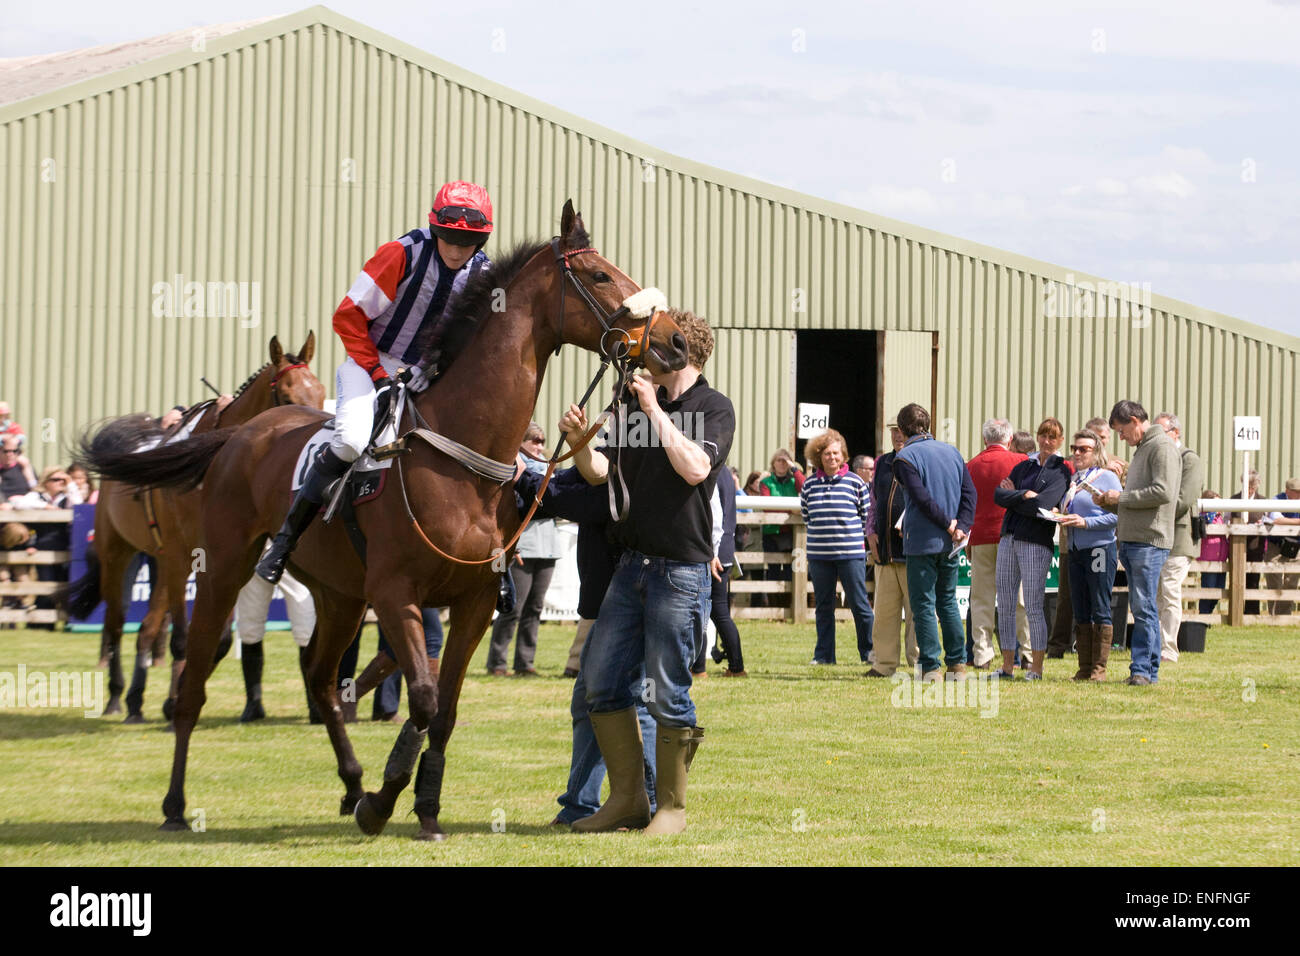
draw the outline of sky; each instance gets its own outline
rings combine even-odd
[[[1150,284],[1151,291],[1300,337],[1300,0],[1179,0],[1175,2],[1042,0],[793,2],[766,0],[733,3],[481,0],[472,4],[331,0],[329,8],[506,86],[682,157],[1107,279]],[[200,0],[32,5],[0,0],[0,57],[23,56],[135,39],[192,27],[294,12],[307,5]]]

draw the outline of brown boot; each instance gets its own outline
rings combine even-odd
[[[688,771],[704,731],[698,727],[666,727],[661,724],[657,728],[656,743],[656,791],[658,807],[653,819],[644,832],[648,835],[669,835],[684,832],[686,828],[685,797]]]
[[[1092,668],[1090,680],[1100,682],[1104,682],[1106,678],[1106,667],[1114,636],[1113,625],[1093,625],[1093,649]]]
[[[610,796],[595,813],[571,824],[575,832],[600,832],[628,828],[641,829],[651,822],[649,798],[645,786],[644,748],[635,706],[618,711],[605,713],[591,712],[590,718],[601,753],[605,761],[610,785]],[[662,809],[667,798],[667,783],[657,782],[656,787]]]
[[[1092,662],[1094,654],[1094,630],[1095,626],[1092,622],[1081,623],[1075,622],[1075,637],[1078,659],[1078,668],[1072,679],[1076,681],[1085,681],[1090,679],[1092,671]]]

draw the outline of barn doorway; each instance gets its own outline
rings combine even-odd
[[[879,333],[865,330],[797,330],[796,335],[796,363],[795,402],[830,405],[829,426],[844,435],[850,457],[865,454],[875,457],[879,451],[878,405]],[[807,439],[796,439],[795,456],[802,463]]]

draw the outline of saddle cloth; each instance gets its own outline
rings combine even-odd
[[[391,467],[395,459],[376,461],[367,451],[357,460],[349,475],[353,487],[353,502],[358,503],[377,495],[383,486],[383,472]],[[293,473],[291,490],[295,492],[301,488],[311,461],[318,448],[330,442],[334,428],[334,418],[322,424],[304,446],[299,455]],[[380,435],[377,441],[380,445],[396,441],[396,428],[390,424]],[[326,501],[332,500],[338,482],[349,478],[347,474],[331,484],[326,492]]]

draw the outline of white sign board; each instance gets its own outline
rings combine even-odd
[[[829,404],[798,403],[798,415],[797,438],[802,439],[810,439],[829,429]]]
[[[1261,449],[1262,425],[1260,416],[1233,416],[1234,447],[1235,451],[1257,451]]]

